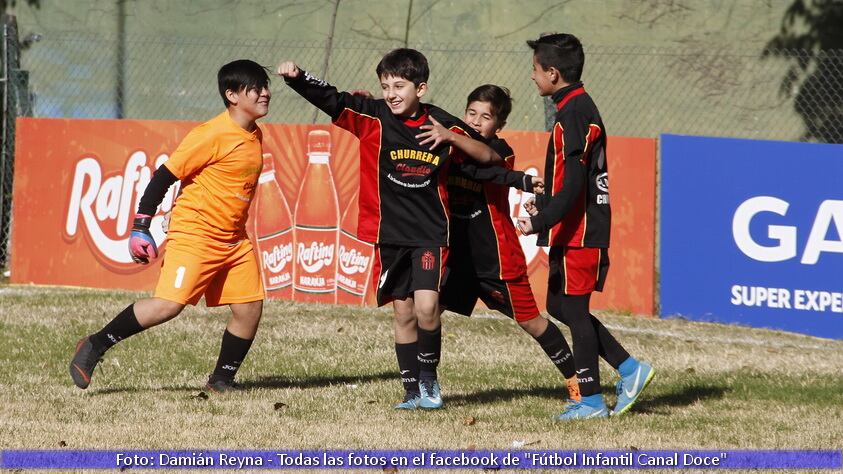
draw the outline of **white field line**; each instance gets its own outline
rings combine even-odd
[[[614,324],[608,324],[604,321],[604,326],[613,331],[679,339],[707,344],[741,344],[779,348],[794,348],[812,350],[837,351],[843,350],[843,345],[833,346],[835,341],[829,340],[830,345],[827,346],[788,341],[753,338],[749,336],[742,338],[731,338],[713,335],[697,336],[685,333],[646,328],[631,327]],[[472,318],[489,319],[510,319],[498,313],[486,312],[472,314]],[[655,323],[658,319],[647,320]],[[700,324],[717,324],[715,323],[696,323]],[[725,329],[729,325],[721,325]],[[800,335],[799,338],[808,336]]]

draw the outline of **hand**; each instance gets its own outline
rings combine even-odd
[[[532,178],[533,194],[539,195],[544,194],[544,182],[543,178],[537,176],[533,176]],[[533,198],[533,202],[535,201]]]
[[[430,151],[436,148],[443,143],[452,143],[454,140],[454,133],[449,130],[442,125],[434,118],[430,116],[431,125],[423,125],[418,128],[428,131],[416,135],[417,139],[424,139],[418,143],[420,145],[424,145],[431,142]]]
[[[149,230],[152,217],[144,214],[137,214],[135,217],[129,242],[129,247],[132,258],[135,263],[145,264],[149,263],[150,258],[154,259],[158,257],[158,250],[155,242]]]
[[[518,227],[520,232],[524,235],[529,235],[535,233],[532,227],[531,219],[529,218],[522,217],[518,219]]]
[[[374,98],[373,94],[369,91],[364,89],[355,89],[350,91],[351,95],[363,97],[367,99],[374,99]]]
[[[292,61],[287,61],[279,64],[276,69],[276,73],[286,79],[294,79],[298,78],[301,73],[301,69]]]
[[[535,197],[530,197],[523,205],[525,211],[531,216],[536,216],[539,212],[538,208],[536,207],[535,202],[536,202]]]
[[[173,211],[169,211],[164,214],[163,219],[161,223],[161,226],[162,230],[165,234],[168,233],[171,218],[172,212]]]

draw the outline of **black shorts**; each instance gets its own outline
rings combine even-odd
[[[377,289],[377,305],[381,306],[397,299],[402,300],[412,295],[415,290],[430,290],[438,292],[443,281],[448,252],[448,247],[404,247],[388,245],[375,245],[375,264],[372,274],[373,284]]]
[[[467,316],[471,315],[479,298],[488,307],[520,322],[527,321],[538,317],[540,313],[535,301],[527,276],[523,275],[519,278],[511,280],[502,280],[498,278],[481,278],[476,275],[470,262],[463,259],[448,266],[447,277],[440,294],[440,305],[444,309]]]

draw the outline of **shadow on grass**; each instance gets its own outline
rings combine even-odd
[[[334,385],[353,384],[387,380],[398,380],[394,372],[381,372],[376,374],[354,375],[319,376],[306,377],[270,376],[259,377],[255,379],[242,381],[239,385],[243,390],[258,389],[311,388],[320,388]],[[172,392],[197,392],[205,390],[201,383],[193,386],[135,387],[118,387],[89,390],[89,395],[106,395],[124,393],[135,393],[159,391]]]
[[[448,395],[446,386],[443,398],[448,406],[461,406],[487,404],[527,397],[534,397],[543,398],[560,402],[564,402],[564,397],[567,393],[564,386],[544,386],[542,387],[518,388],[505,388],[485,390],[462,394]]]
[[[651,386],[643,393],[642,398],[635,404],[635,410],[641,412],[658,413],[661,408],[687,406],[700,401],[723,398],[732,389],[726,385],[702,384],[697,383],[667,391],[659,391],[657,386]],[[566,393],[564,387],[558,386],[545,386],[516,389],[501,388],[454,395],[445,397],[448,405],[459,406],[487,404],[527,397],[535,397],[562,402]],[[615,386],[602,386],[603,394],[614,394]]]
[[[636,404],[634,408],[635,412],[648,413],[660,413],[666,408],[688,406],[700,401],[704,401],[724,398],[733,389],[727,385],[720,385],[709,383],[702,384],[698,383],[682,387],[678,387],[666,392],[649,393],[645,392]],[[652,390],[652,385],[648,390]]]
[[[397,384],[398,376],[393,372],[385,372],[357,375],[341,375],[327,376],[323,375],[291,377],[287,376],[282,376],[260,377],[254,380],[247,380],[239,385],[245,389],[262,388],[272,389],[295,388],[318,388],[344,384],[351,384],[390,380],[395,380]]]

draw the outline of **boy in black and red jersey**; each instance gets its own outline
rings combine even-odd
[[[556,419],[563,421],[576,419],[605,417],[609,415],[601,392],[598,362],[599,354],[620,373],[621,379],[617,385],[618,401],[611,415],[618,415],[628,411],[655,374],[651,365],[632,358],[588,309],[592,291],[602,291],[609,265],[608,254],[611,215],[609,203],[605,128],[597,108],[580,81],[584,63],[584,53],[580,41],[571,34],[548,34],[527,43],[534,51],[532,77],[541,96],[551,96],[555,103],[557,111],[547,151],[545,174],[549,191],[534,203],[525,205],[532,217],[519,219],[519,227],[524,234],[539,233],[538,245],[550,246],[547,309],[549,313],[569,326],[572,334],[574,358],[582,399],[580,403],[570,404]]]
[[[479,135],[455,117],[434,106],[419,102],[427,90],[429,70],[426,58],[420,52],[410,49],[397,49],[386,54],[375,69],[382,87],[383,100],[376,100],[343,92],[303,71],[293,62],[280,63],[277,71],[295,91],[329,115],[334,124],[352,132],[360,141],[360,185],[358,238],[376,243],[375,280],[379,306],[393,301],[396,352],[406,397],[396,408],[403,409],[423,408],[435,409],[443,406],[436,372],[441,350],[441,321],[437,310],[439,291],[443,279],[449,244],[448,207],[446,177],[450,167],[457,166],[473,175],[484,174],[490,179],[532,192],[534,181],[538,187],[542,180],[502,168],[479,169],[467,161],[453,159],[465,155],[481,163],[500,161],[501,157],[481,141]]]
[[[497,184],[478,182],[457,170],[448,177],[448,194],[450,203],[452,244],[448,261],[448,277],[440,295],[440,308],[470,316],[479,298],[490,308],[503,313],[514,320],[536,340],[566,380],[570,400],[579,401],[580,397],[572,353],[564,337],[556,325],[541,316],[529,284],[526,260],[509,212],[508,188]],[[486,139],[488,144],[505,160],[500,165],[512,170],[515,160],[514,152],[507,142],[496,135],[505,124],[512,107],[512,100],[507,89],[487,83],[475,89],[468,96],[464,121]]]

